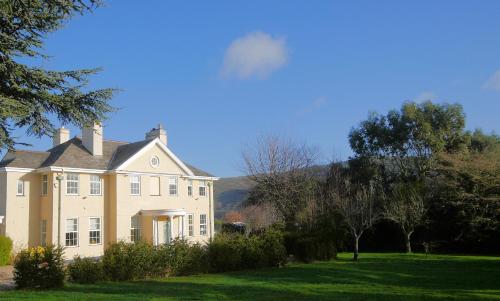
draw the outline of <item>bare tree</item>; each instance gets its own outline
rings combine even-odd
[[[256,184],[250,193],[249,204],[259,204],[268,203],[273,205],[279,213],[281,220],[289,224],[294,222],[298,212],[304,208],[307,200],[315,191],[317,182],[313,175],[311,168],[316,161],[318,154],[316,150],[304,144],[298,144],[283,138],[269,136],[265,138],[259,139],[255,147],[250,148],[243,152],[243,157],[246,171],[249,176]]]
[[[241,211],[242,218],[245,224],[245,227],[247,234],[253,231],[271,226],[279,221],[279,214],[273,206],[268,203],[263,204],[245,206]]]
[[[373,225],[380,217],[379,211],[375,205],[377,194],[377,190],[373,181],[367,184],[352,183],[348,173],[338,164],[332,164],[327,183],[327,189],[326,193],[328,198],[343,217],[354,239],[354,253],[353,260],[357,262],[359,255],[359,241],[364,232],[372,227]]]
[[[393,186],[391,192],[390,199],[384,207],[384,217],[391,220],[399,225],[404,235],[406,250],[407,254],[412,252],[411,245],[411,237],[414,232],[415,228],[423,223],[426,211],[422,189],[420,185],[416,183],[398,183]]]

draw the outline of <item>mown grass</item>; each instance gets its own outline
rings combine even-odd
[[[500,300],[500,257],[465,256],[386,254],[375,254],[361,254],[360,262],[350,262],[351,254],[340,254],[339,260],[309,264],[293,264],[284,268],[182,277],[118,283],[102,283],[94,285],[79,285],[69,284],[64,289],[49,291],[9,291],[0,293],[0,299],[11,300],[284,300],[288,301],[297,300]]]

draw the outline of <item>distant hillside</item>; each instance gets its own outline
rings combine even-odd
[[[249,191],[253,185],[253,183],[248,177],[244,176],[238,177],[222,178],[214,183],[214,187],[215,209],[215,218],[222,218],[225,212],[236,209],[242,202],[246,200]]]
[[[236,177],[222,178],[214,183],[215,211],[215,218],[222,218],[227,211],[237,210],[239,205],[248,197],[249,190],[253,187],[253,182],[246,176]],[[311,167],[314,173],[320,177],[326,176],[328,169],[328,165],[320,165]]]

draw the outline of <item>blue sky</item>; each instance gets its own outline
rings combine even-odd
[[[325,162],[332,158],[346,159],[351,153],[347,141],[348,131],[366,117],[369,111],[385,112],[400,107],[403,101],[428,99],[462,104],[467,116],[467,129],[481,128],[488,132],[500,132],[500,1],[347,1],[343,3],[325,1],[107,1],[107,5],[91,14],[73,19],[61,30],[48,36],[45,50],[53,58],[43,63],[43,67],[61,70],[101,66],[104,72],[92,78],[92,87],[115,87],[124,90],[113,99],[112,104],[120,108],[105,124],[104,136],[110,139],[132,141],[143,139],[145,132],[158,123],[163,123],[169,135],[169,146],[181,159],[219,176],[242,175],[241,150],[260,136],[271,134],[283,135],[318,147]],[[49,138],[38,140],[24,138],[38,149],[48,149],[52,143]],[[73,135],[80,134],[80,130],[70,127]]]

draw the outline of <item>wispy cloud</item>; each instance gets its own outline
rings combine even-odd
[[[265,79],[273,72],[282,67],[287,63],[288,57],[288,53],[286,47],[286,40],[282,37],[275,37],[263,32],[253,32],[235,40],[230,44],[225,53],[224,60],[221,70],[221,75],[225,78],[234,78],[245,79],[255,77],[261,79]]]
[[[327,102],[327,98],[323,96],[320,96],[312,101],[308,106],[300,111],[299,112],[300,115],[311,113],[319,109],[324,106]]]
[[[432,101],[436,99],[438,97],[433,92],[427,91],[425,91],[414,97],[413,101],[417,103],[421,103],[427,101]]]
[[[491,90],[500,91],[500,69],[499,69],[483,84],[482,88],[486,90]]]

